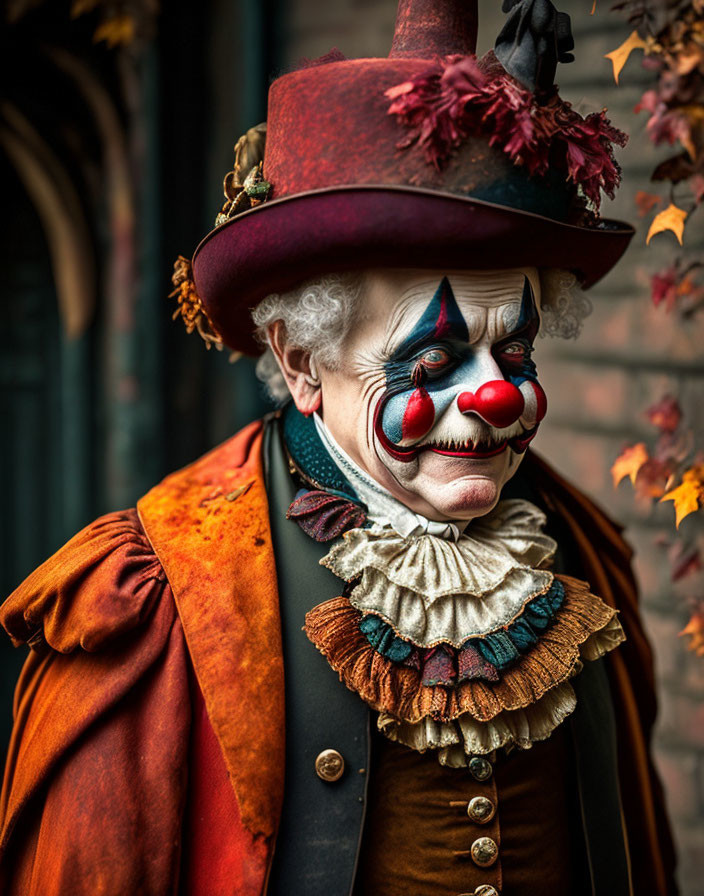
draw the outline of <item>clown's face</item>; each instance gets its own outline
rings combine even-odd
[[[538,328],[539,282],[536,269],[477,272],[373,271],[366,275],[360,317],[344,345],[342,367],[336,371],[321,370],[322,415],[333,436],[361,467],[411,509],[433,519],[466,519],[487,513],[497,504],[503,484],[513,475],[547,408],[531,355]]]

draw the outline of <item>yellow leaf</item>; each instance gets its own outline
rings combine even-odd
[[[676,236],[681,246],[687,212],[671,203],[666,209],[656,215],[652,222],[646,238],[647,245],[653,236],[659,233],[670,229]]]
[[[672,500],[674,504],[676,515],[676,525],[678,529],[682,520],[690,514],[698,510],[704,498],[704,465],[699,464],[683,473],[682,484],[663,495],[660,502]]]
[[[630,479],[634,486],[639,469],[648,461],[648,452],[644,443],[639,443],[635,445],[627,447],[616,460],[612,466],[611,469],[615,488],[619,483],[627,475]]]
[[[689,636],[691,640],[686,648],[693,652],[698,656],[704,656],[704,614],[700,611],[695,611],[686,626],[679,634],[681,636]]]
[[[76,18],[93,10],[98,4],[99,0],[74,0],[71,6],[70,14],[72,18]]]
[[[645,49],[646,43],[640,37],[635,29],[628,38],[616,49],[610,53],[605,54],[605,58],[611,59],[615,81],[618,84],[620,73],[627,61],[631,52],[635,49]]]
[[[130,15],[117,15],[114,17],[106,20],[96,28],[93,38],[94,42],[98,43],[102,41],[106,42],[109,48],[113,48],[120,45],[127,46],[134,40],[135,32],[135,23]]]

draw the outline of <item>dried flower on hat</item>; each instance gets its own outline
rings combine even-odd
[[[234,146],[235,158],[234,168],[224,177],[223,190],[226,201],[216,218],[215,225],[220,225],[242,211],[254,207],[267,199],[271,186],[263,177],[262,170],[266,136],[266,122],[249,129]]]
[[[183,256],[179,256],[174,264],[174,271],[172,278],[175,289],[169,294],[169,298],[178,297],[178,306],[172,316],[174,320],[181,315],[189,334],[196,330],[205,342],[208,350],[213,344],[217,350],[222,350],[223,342],[221,337],[216,331],[204,308],[195,288],[191,262]]]

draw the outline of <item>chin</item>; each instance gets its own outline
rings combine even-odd
[[[496,505],[500,497],[502,487],[512,474],[510,451],[505,447],[500,453],[484,457],[452,456],[432,451],[422,451],[414,463],[400,464],[389,457],[388,468],[403,490],[403,494],[392,488],[397,497],[413,510],[431,519],[469,519],[489,513]]]
[[[422,495],[435,511],[435,516],[456,519],[469,519],[489,513],[496,505],[500,497],[502,482],[483,476],[470,476],[444,483],[436,483],[428,495]]]

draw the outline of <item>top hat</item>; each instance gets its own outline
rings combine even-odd
[[[267,126],[252,130],[237,143],[235,169],[225,180],[226,203],[215,227],[197,247],[191,267],[182,258],[175,278],[181,311],[190,329],[196,327],[206,339],[248,354],[259,353],[249,312],[263,298],[318,274],[376,267],[482,269],[530,266],[569,268],[587,288],[609,271],[626,249],[634,230],[628,225],[598,217],[601,190],[612,196],[620,174],[611,146],[627,139],[600,112],[583,118],[559,97],[553,81],[557,61],[570,61],[569,17],[557,12],[548,0],[503,0],[509,16],[493,51],[476,60],[477,0],[400,0],[391,53],[385,59],[346,59],[337,50],[275,80],[270,87]]]

